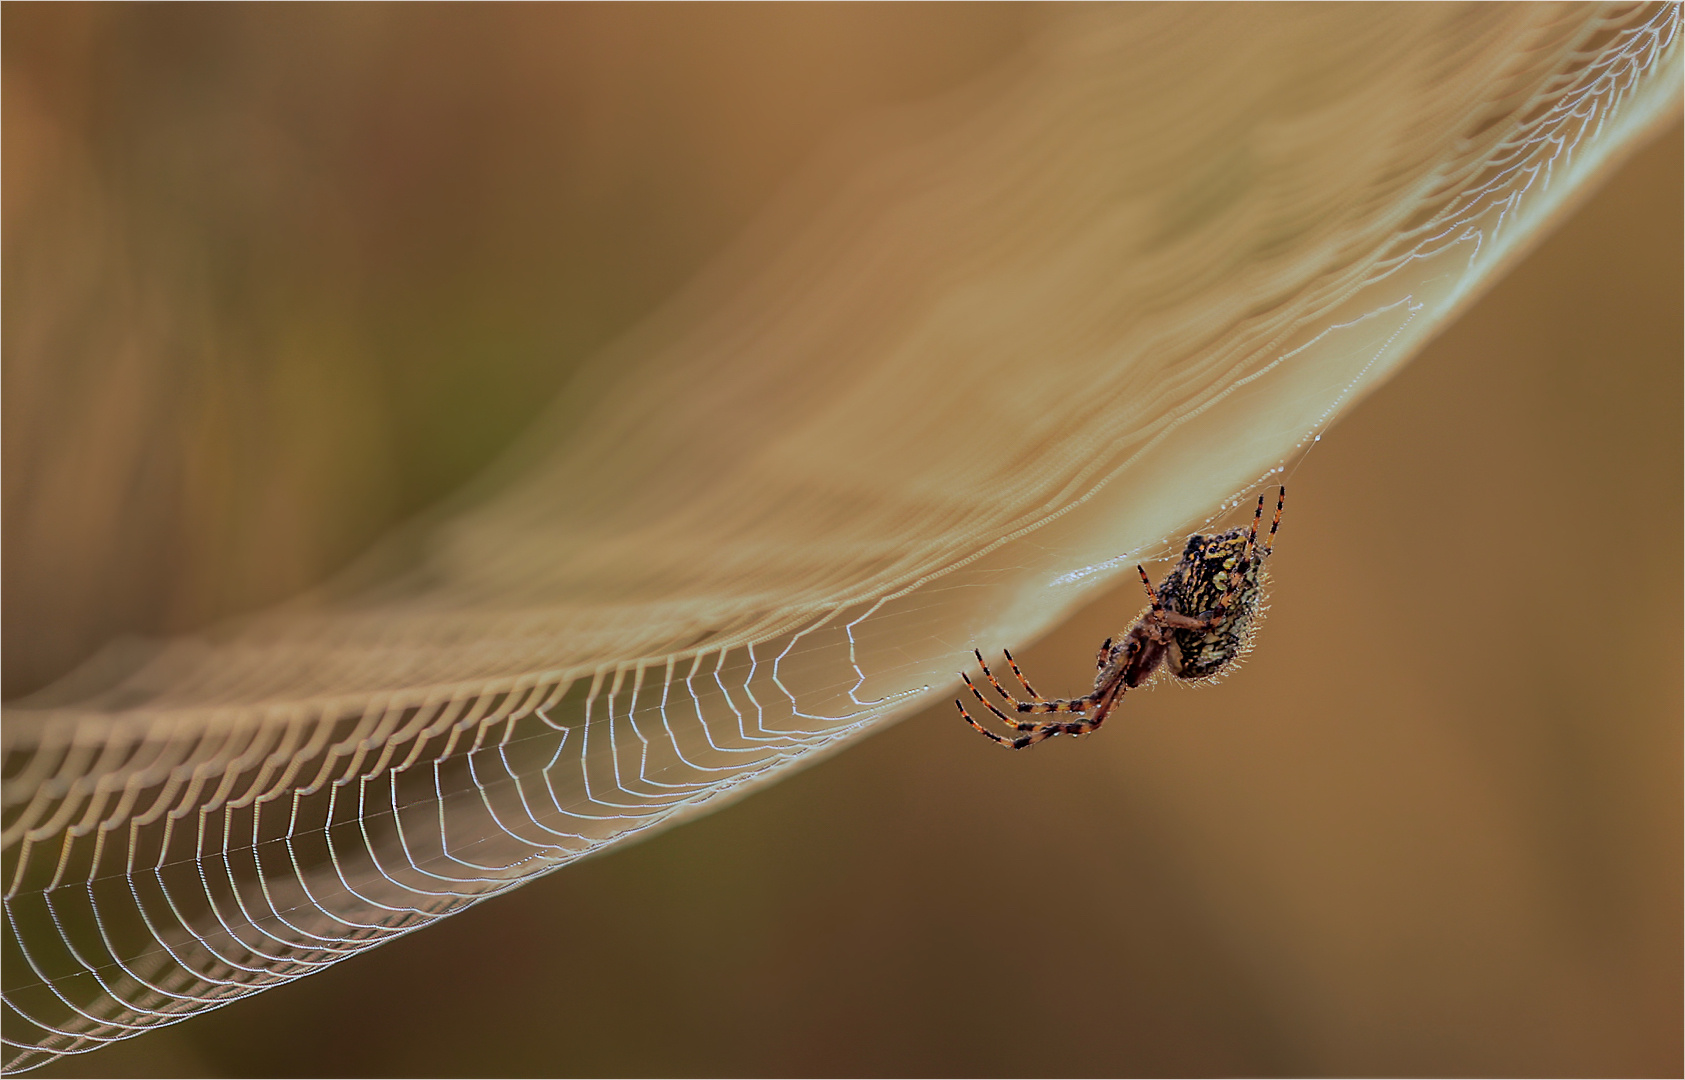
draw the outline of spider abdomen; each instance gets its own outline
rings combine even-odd
[[[1247,529],[1236,529],[1213,536],[1190,535],[1178,565],[1170,572],[1160,590],[1166,609],[1196,618],[1219,609],[1224,596],[1234,587],[1237,574],[1241,582],[1229,601],[1226,618],[1207,630],[1178,629],[1172,633],[1166,660],[1174,676],[1193,681],[1214,675],[1249,649],[1251,628],[1262,596],[1264,577],[1263,561],[1268,549],[1257,549],[1250,560],[1246,559]]]

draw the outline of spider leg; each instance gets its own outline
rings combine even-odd
[[[1258,529],[1265,501],[1265,495],[1259,494],[1254,516],[1249,530],[1246,551],[1246,557],[1249,561],[1255,547]]]
[[[1266,556],[1271,553],[1274,539],[1281,520],[1285,499],[1285,488],[1283,484],[1278,490],[1278,501],[1273,520],[1265,541],[1262,545],[1257,545],[1257,535],[1265,502],[1265,496],[1260,494],[1252,523],[1249,532],[1243,566],[1250,563],[1256,550],[1261,548]]]
[[[1137,569],[1150,600],[1153,611],[1162,610],[1163,605],[1144,568],[1138,564]]]
[[[1061,724],[1062,731],[1060,733],[1074,736],[1088,734],[1099,729],[1104,721],[1093,721],[1086,717],[1080,720]]]
[[[1267,557],[1273,550],[1273,541],[1278,530],[1284,506],[1285,496],[1285,489],[1284,485],[1279,488],[1278,502],[1270,529],[1266,541],[1261,547]]]
[[[1239,593],[1238,574],[1232,580],[1236,582],[1229,587],[1218,600],[1214,609],[1207,615],[1194,619],[1194,625],[1187,628],[1203,630],[1210,629],[1220,624],[1227,616],[1228,609],[1234,596]]]
[[[1165,608],[1142,567],[1138,566],[1138,570],[1145,585],[1152,605],[1148,615],[1143,618],[1143,622],[1163,627],[1178,629],[1207,629],[1218,620],[1213,621],[1190,616]],[[1228,594],[1225,592],[1225,598],[1219,600],[1219,609],[1221,609]]]
[[[1050,722],[1037,727],[1029,734],[1010,740],[987,731],[983,732],[1005,748],[1016,750],[1024,749],[1061,734],[1080,735],[1091,733],[1101,726],[1103,720],[1090,720],[1086,717],[1081,720]]]
[[[1029,702],[1019,701],[1004,688],[994,676],[978,650],[973,650],[980,666],[991,684],[1019,713],[1084,712],[1095,699],[1091,696],[1074,699],[1043,699],[1025,684],[1036,700]],[[1019,681],[1024,681],[1020,672]],[[1013,669],[1018,670],[1014,662]]]
[[[1016,707],[1021,704],[1015,697],[1000,684],[982,657],[980,651],[974,649],[974,653],[985,676],[997,692]],[[1040,703],[1047,700],[1034,691],[1029,685],[1008,652],[1002,651],[1010,663],[1020,682],[1030,694],[1034,703]]]
[[[1097,671],[1104,670],[1109,659],[1113,639],[1107,638],[1103,643],[1099,650],[1097,661]]]
[[[955,703],[962,717],[969,726],[992,741],[1009,749],[1019,750],[1064,732],[1085,733],[1099,726],[1090,724],[1085,720],[1077,722],[1054,722],[1038,725],[1033,722],[1014,722],[1008,719],[982,696],[973,685],[972,690],[989,709],[1019,732],[1031,732],[1014,739],[1006,738],[984,727],[971,716],[960,699],[955,699]]]
[[[1027,748],[1047,739],[1063,733],[1065,728],[1070,725],[1063,722],[1056,722],[1042,725],[1029,735],[1021,737],[1004,744],[1011,749],[1017,750]]]
[[[1010,717],[985,698],[968,676],[962,673],[962,678],[967,686],[980,702],[1002,721],[1017,730],[1026,731],[1032,730],[1037,726],[1036,722],[1016,719]]]
[[[1090,697],[1091,706],[1098,706],[1093,718],[1083,715],[1072,721],[1050,721],[1039,725],[1023,722],[1013,725],[1018,732],[1029,732],[1014,738],[1006,738],[984,728],[971,717],[961,701],[955,700],[964,721],[992,741],[1008,749],[1020,750],[1061,734],[1078,735],[1087,734],[1099,729],[1118,700],[1129,688],[1121,673]],[[983,703],[1002,720],[1007,718],[983,697],[967,677],[967,684]]]
[[[1014,739],[1007,738],[987,729],[971,717],[960,700],[956,699],[955,703],[967,724],[990,740],[1009,750],[1020,750],[1061,733],[1067,728],[1081,726],[1060,722],[1039,725],[1028,723],[1017,725],[1017,730],[1032,732]]]
[[[1155,620],[1158,626],[1181,630],[1204,630],[1209,629],[1221,620],[1220,616],[1212,618],[1189,616],[1174,611],[1162,610],[1156,616]],[[1222,611],[1220,599],[1218,608],[1213,610]]]
[[[987,738],[1010,749],[1015,749],[1019,748],[1016,744],[1018,740],[1010,740],[984,727],[971,717],[960,699],[955,699],[955,703],[962,717],[968,725]],[[1033,728],[1034,725],[1026,725],[1026,728]]]
[[[1037,702],[1044,702],[1048,700],[1038,693],[1028,682],[1008,650],[1003,649],[1003,654],[1018,681],[1022,684],[1033,700]]]

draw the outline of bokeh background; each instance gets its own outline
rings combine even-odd
[[[1351,411],[1293,471],[1268,623],[1245,670],[1215,687],[1144,692],[1099,736],[1006,755],[937,707],[715,815],[559,873],[320,975],[45,1071],[41,1075],[1094,1074],[1678,1075],[1682,1068],[1681,897],[1682,143],[1678,127],[1637,153],[1523,262],[1389,384]],[[5,696],[44,686],[116,634],[182,631],[295,594],[482,469],[590,356],[698,272],[828,140],[1011,63],[1045,13],[1013,6],[3,7]],[[1040,687],[1058,693],[1087,685],[1095,644],[1135,615],[1139,587],[1123,586],[1020,655]]]

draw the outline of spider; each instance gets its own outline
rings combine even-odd
[[[1008,749],[1020,750],[1060,734],[1082,735],[1099,729],[1125,691],[1145,683],[1163,662],[1177,679],[1198,680],[1213,676],[1247,651],[1265,580],[1264,566],[1280,523],[1286,495],[1282,486],[1268,536],[1258,545],[1257,535],[1266,498],[1261,493],[1250,529],[1236,528],[1214,536],[1189,535],[1180,560],[1156,591],[1144,569],[1137,566],[1151,606],[1120,639],[1108,638],[1099,649],[1094,687],[1088,695],[1074,699],[1046,699],[1033,689],[1008,651],[1002,651],[1015,676],[1033,700],[1020,702],[999,683],[977,650],[973,651],[989,684],[1021,714],[1073,713],[1081,720],[1041,722],[1012,718],[989,701],[965,673],[960,674],[968,689],[996,716],[1022,735],[1012,740],[987,729],[972,718],[959,698],[955,703],[965,721],[984,736]]]

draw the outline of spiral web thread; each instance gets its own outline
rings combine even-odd
[[[89,1050],[303,976],[610,845],[677,821],[926,702],[975,645],[1014,644],[1047,628],[1122,564],[1273,472],[1346,404],[1386,376],[1621,150],[1675,108],[1680,80],[1677,6],[1340,7],[1296,12],[1074,10],[1014,71],[899,121],[894,140],[842,144],[711,274],[601,363],[598,406],[556,445],[533,442],[515,479],[477,506],[432,523],[399,570],[371,555],[375,580],[130,659],[114,654],[7,713],[4,790],[5,1026],[9,1071]]]

